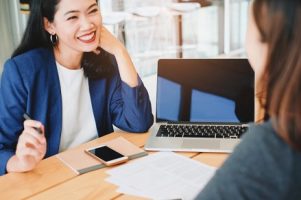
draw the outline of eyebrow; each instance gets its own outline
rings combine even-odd
[[[65,16],[72,13],[77,13],[81,11],[78,10],[72,10],[67,12],[63,15]],[[90,10],[92,7],[97,6],[97,3],[93,3],[95,4],[90,5],[87,10]]]

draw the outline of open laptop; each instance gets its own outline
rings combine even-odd
[[[156,109],[156,124],[152,127],[150,136],[145,146],[145,150],[176,151],[213,152],[231,152],[240,140],[241,135],[248,129],[247,123],[254,121],[254,73],[247,59],[162,59],[158,61],[157,84]]]

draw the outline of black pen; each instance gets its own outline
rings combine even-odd
[[[28,120],[32,120],[30,116],[26,113],[23,114],[24,119]],[[41,128],[33,127],[36,131],[37,130],[38,133],[41,134],[43,133]]]

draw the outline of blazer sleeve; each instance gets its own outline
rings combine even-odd
[[[23,129],[23,121],[22,115],[25,111],[26,99],[27,93],[24,85],[23,80],[15,62],[11,59],[5,63],[4,68],[2,75],[0,89],[0,175],[6,174],[6,166],[8,161],[15,153],[18,138]]]
[[[132,88],[120,79],[120,76],[115,76],[116,84],[112,96],[110,103],[110,112],[112,116],[113,124],[119,128],[126,131],[131,132],[146,132],[150,127],[153,123],[153,117],[151,109],[151,105],[148,93],[141,80],[138,75],[138,86]]]

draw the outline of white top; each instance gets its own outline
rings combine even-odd
[[[61,88],[62,104],[62,127],[60,144],[59,151],[63,151],[67,149],[89,141],[98,137],[97,130],[93,113],[90,95],[89,88],[88,78],[84,76],[84,72],[82,68],[76,70],[72,70],[64,67],[57,62],[56,62],[60,83]]]

